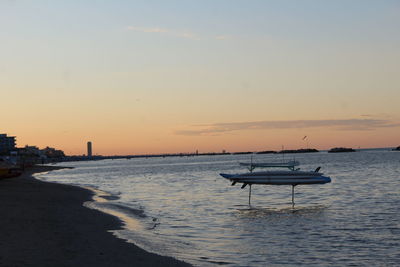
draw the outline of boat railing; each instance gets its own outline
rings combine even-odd
[[[246,166],[251,173],[255,168],[287,168],[293,171],[296,170],[300,170],[295,168],[298,166],[301,164],[297,161],[290,161],[288,162],[283,162],[271,163],[273,162],[265,163],[257,163],[249,162],[251,163],[245,162],[240,162],[239,164],[242,166]]]

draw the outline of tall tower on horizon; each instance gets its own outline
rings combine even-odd
[[[87,155],[88,157],[92,157],[92,142],[90,141],[88,142],[87,143]]]

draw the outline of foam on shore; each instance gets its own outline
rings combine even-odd
[[[132,243],[149,252],[155,253],[162,256],[175,255],[180,250],[180,246],[184,246],[186,244],[181,244],[175,240],[166,240],[166,237],[161,237],[150,232],[160,225],[160,219],[153,217],[149,217],[144,210],[132,208],[117,202],[116,202],[119,198],[118,196],[92,187],[82,187],[93,192],[92,201],[86,201],[83,205],[88,208],[97,210],[116,217],[123,223],[122,229],[110,230],[116,237],[124,240],[130,243]],[[173,248],[168,246],[173,242],[174,244]]]

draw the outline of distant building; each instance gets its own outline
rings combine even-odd
[[[40,156],[45,154],[36,146],[30,146],[26,145],[23,149],[24,153],[34,155]],[[22,151],[21,148],[20,151]]]
[[[87,142],[87,155],[88,157],[92,157],[92,142],[88,141],[90,142]]]
[[[27,166],[31,166],[35,164],[41,163],[42,159],[46,156],[44,154],[38,147],[34,146],[30,146],[26,145],[26,146],[22,148],[18,148],[18,162],[25,167]]]
[[[15,150],[16,143],[15,141],[15,137],[13,136],[7,136],[7,134],[0,134],[0,154],[8,154],[12,151]]]
[[[54,148],[48,147],[41,149],[35,146],[30,146],[26,145],[25,147],[17,149],[18,153],[18,162],[22,165],[26,167],[26,166],[30,166],[36,164],[43,164],[49,162],[57,162],[62,160],[65,158],[65,154],[62,150],[58,150]]]
[[[41,150],[48,159],[61,159],[65,157],[65,153],[61,150],[55,149],[56,148],[47,147]]]

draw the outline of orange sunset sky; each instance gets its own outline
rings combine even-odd
[[[92,141],[95,154],[110,155],[190,152],[251,151],[289,149],[307,147],[327,149],[337,146],[359,148],[400,146],[400,1],[210,1],[40,1],[0,1],[0,83],[1,93],[0,116],[0,133],[17,136],[17,146],[31,145],[56,147],[70,154],[86,154],[86,141]]]

